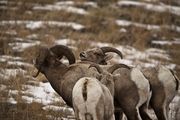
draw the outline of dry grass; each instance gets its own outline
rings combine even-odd
[[[150,47],[161,48],[169,52],[172,58],[172,62],[180,66],[180,45],[168,46],[153,46],[150,42],[154,39],[160,39],[163,37],[168,40],[173,40],[173,38],[180,38],[179,33],[165,29],[159,32],[151,30],[147,30],[142,28],[132,26],[126,27],[122,27],[118,26],[115,22],[116,19],[122,19],[145,24],[162,25],[180,25],[180,17],[169,13],[168,12],[162,13],[148,11],[141,8],[131,7],[126,8],[126,7],[121,8],[113,6],[117,0],[107,0],[100,2],[103,0],[97,0],[99,7],[97,8],[89,8],[82,5],[76,5],[77,7],[84,8],[89,11],[89,15],[84,16],[84,15],[75,14],[64,11],[54,11],[32,10],[33,4],[37,4],[44,5],[53,3],[58,0],[40,0],[36,1],[32,0],[9,0],[7,6],[11,8],[12,7],[18,6],[19,9],[13,10],[8,9],[4,10],[0,9],[0,20],[50,20],[72,22],[76,22],[85,26],[85,29],[78,31],[73,30],[72,28],[62,27],[49,27],[32,30],[28,29],[24,26],[17,25],[13,26],[9,25],[4,26],[0,26],[0,55],[4,55],[19,56],[25,58],[25,61],[32,64],[32,60],[33,60],[37,53],[37,46],[31,47],[27,49],[21,53],[14,52],[8,44],[11,42],[13,42],[15,37],[27,39],[26,36],[33,34],[37,34],[38,36],[37,40],[41,42],[42,44],[46,44],[50,46],[54,44],[55,40],[62,38],[67,38],[72,39],[76,41],[75,46],[79,49],[74,52],[77,59],[79,55],[79,52],[88,48],[89,48],[89,41],[100,42],[108,42],[113,44],[128,45],[132,46],[142,51]],[[22,98],[23,93],[21,92],[24,87],[21,86],[25,85],[30,80],[26,78],[21,74],[17,75],[19,76],[12,77],[7,81],[0,80],[0,84],[3,84],[8,86],[7,90],[0,91],[0,108],[2,112],[0,114],[0,118],[7,120],[11,119],[16,120],[23,119],[21,120],[34,119],[36,120],[41,119],[57,119],[63,116],[65,117],[69,114],[52,111],[46,111],[42,109],[43,104],[34,102],[30,104],[25,103],[25,102]],[[6,102],[8,99],[10,90],[18,90],[18,94],[13,97],[18,101],[16,105],[10,104]],[[10,68],[16,68],[16,66],[7,66],[5,61],[0,67],[4,69],[9,67]],[[34,74],[34,68],[25,68],[30,74]],[[16,30],[17,35],[12,35],[5,33],[8,31],[12,32]],[[180,68],[176,68],[177,75],[180,79]],[[46,80],[42,74],[38,79],[41,81]],[[126,28],[127,32],[122,32],[118,31],[122,28]],[[54,103],[55,105],[64,106],[64,104],[60,103]],[[86,0],[75,0],[78,2],[88,1]],[[53,118],[49,118],[50,114]],[[12,5],[11,1],[15,2]],[[18,4],[19,1],[22,4]]]

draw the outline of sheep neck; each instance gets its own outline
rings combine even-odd
[[[62,95],[62,92],[60,87],[61,85],[63,76],[66,72],[68,68],[66,65],[62,64],[61,64],[57,66],[49,66],[49,67],[45,69],[44,73],[46,77],[50,83],[53,89],[60,95]]]

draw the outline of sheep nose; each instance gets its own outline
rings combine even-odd
[[[86,57],[86,56],[85,52],[81,52],[80,55],[80,57],[84,57],[82,58]]]

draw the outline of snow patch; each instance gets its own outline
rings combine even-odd
[[[130,21],[126,20],[116,20],[117,25],[126,27],[130,26],[134,26],[143,28],[149,30],[154,30],[159,31],[164,28],[166,29],[173,30],[179,32],[180,32],[180,27],[179,26],[171,25],[172,26],[166,25],[161,25],[163,26],[156,25],[144,24]]]
[[[18,69],[0,69],[0,78],[2,78],[6,80],[10,79],[11,77],[15,77],[20,74],[22,74],[24,77],[24,73],[25,74],[28,72],[20,68]]]
[[[12,104],[17,104],[17,102],[13,97],[9,97],[11,98],[8,98],[7,102],[11,103]]]
[[[132,6],[141,7],[147,10],[158,12],[169,12],[176,15],[180,15],[180,8],[176,6],[172,6],[163,4],[157,5],[143,2],[133,1],[119,1],[118,4],[120,6]]]
[[[38,35],[36,34],[33,34],[29,35],[25,38],[32,39],[37,39],[38,37]]]
[[[7,87],[5,85],[1,84],[0,85],[0,91],[4,91]]]
[[[140,51],[130,46],[128,46],[114,45],[109,43],[91,42],[90,46],[95,47],[111,46],[116,48],[122,52],[124,57],[122,58],[124,59],[120,59],[118,55],[114,54],[116,56],[114,56],[112,61],[114,61],[116,63],[123,63],[131,66],[135,66],[139,65],[143,67],[153,67],[158,65],[159,64],[165,64],[165,66],[166,66],[173,69],[177,66],[176,65],[172,63],[170,63],[171,59],[169,55],[165,50],[153,48],[150,48],[143,51]],[[159,59],[166,61],[166,63],[159,61]]]
[[[14,62],[12,61],[8,61],[7,64],[10,65],[22,66],[27,67],[33,67],[33,65],[31,64],[19,61]]]
[[[180,40],[167,41],[163,40],[153,40],[152,42],[153,44],[164,45],[169,45],[180,44]]]
[[[75,41],[70,39],[58,39],[60,40],[56,40],[55,43],[56,44],[66,45],[71,44],[75,44]]]
[[[10,60],[11,61],[22,61],[24,59],[20,57],[15,57],[7,55],[3,55],[1,56],[0,57],[0,62],[5,62]]]
[[[0,21],[0,25],[3,25],[1,26],[6,25],[25,25],[26,27],[27,28],[32,30],[36,29],[43,28],[46,26],[55,27],[70,27],[74,29],[75,30],[80,30],[84,28],[84,27],[83,25],[72,22],[67,22],[51,21],[36,21],[26,20],[28,21],[20,20],[12,20],[6,21],[8,20],[2,20],[4,21]]]
[[[87,15],[88,13],[88,12],[81,8],[74,7],[71,5],[74,5],[74,2],[72,1],[66,1],[62,2],[56,2],[56,3],[52,5],[53,4],[49,4],[44,6],[36,6],[32,8],[35,10],[50,10],[48,11],[63,10],[69,12],[83,15]]]
[[[40,83],[39,86],[35,86],[27,85],[24,86],[28,89],[24,92],[29,94],[33,97],[24,96],[23,99],[27,101],[29,103],[31,103],[33,101],[41,103],[44,105],[53,104],[51,103],[58,102],[63,102],[62,98],[59,95],[58,98],[55,94],[55,92],[49,83]]]
[[[13,50],[21,52],[30,47],[32,47],[40,44],[40,41],[32,41],[31,43],[23,42],[17,42],[9,43],[8,45],[12,47]]]
[[[41,109],[46,110],[50,110],[57,111],[62,112],[60,111],[67,113],[71,115],[74,115],[74,112],[72,108],[62,107],[57,106],[53,105],[48,105],[44,107]]]

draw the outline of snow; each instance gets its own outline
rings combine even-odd
[[[24,75],[25,74],[28,72],[20,68],[17,69],[0,69],[0,76],[1,80],[2,78],[6,80],[10,79],[11,77],[15,77],[20,74]]]
[[[29,94],[33,97],[25,96],[22,98],[27,101],[29,103],[31,103],[33,101],[41,103],[44,105],[52,104],[52,103],[56,102],[60,102],[62,103],[63,101],[61,97],[59,95],[58,98],[55,94],[55,92],[49,83],[39,83],[39,86],[35,86],[27,85],[24,86],[28,89],[24,92]]]
[[[153,40],[152,42],[153,44],[164,45],[169,45],[180,44],[180,40],[167,41],[163,40]]]
[[[68,38],[64,39],[59,39],[55,41],[55,44],[59,44],[64,45],[73,44],[77,43],[73,40],[71,39],[66,39]]]
[[[35,10],[48,10],[52,11],[59,10],[63,10],[69,12],[83,15],[87,15],[88,13],[88,12],[81,8],[74,7],[71,5],[74,5],[74,2],[72,1],[66,1],[62,2],[56,2],[55,4],[51,4],[43,6],[39,6],[39,5],[32,8]]]
[[[21,52],[30,47],[35,46],[40,44],[40,41],[32,41],[31,43],[23,42],[17,42],[9,43],[8,45],[12,47],[13,50],[20,51]]]
[[[70,115],[74,115],[74,112],[72,108],[65,107],[61,107],[53,105],[48,105],[46,106],[45,106],[41,109],[46,110],[51,110],[55,111],[59,112],[57,111],[61,112],[61,111],[65,112],[65,110],[67,114],[67,111]]]
[[[88,6],[96,8],[97,6],[98,5],[94,2],[82,2],[66,1],[58,1],[60,2],[56,2],[53,4],[49,4],[42,6],[38,5],[33,7],[34,10],[42,10],[57,11],[61,11],[61,10],[72,13],[83,15],[88,15],[89,13],[85,10],[82,8],[78,8],[73,6],[77,4],[78,4],[86,6]]]
[[[33,67],[33,65],[31,64],[19,61],[14,62],[12,61],[8,61],[7,64],[10,65],[22,66],[29,67]]]
[[[54,25],[52,26],[65,27],[71,27],[75,30],[80,30],[84,28],[84,26],[73,22],[62,22],[52,21],[48,21],[47,24],[51,25],[50,26]]]
[[[0,85],[0,91],[4,91],[7,87],[5,85],[1,84]]]
[[[17,104],[17,102],[14,98],[10,97],[11,98],[8,98],[7,102],[11,103],[12,104]]]
[[[17,32],[14,30],[9,30],[5,33],[7,34],[12,35],[17,35]]]
[[[16,37],[15,36],[14,41],[8,43],[9,46],[12,47],[13,50],[16,51],[21,52],[30,47],[32,47],[40,44],[40,41],[35,40],[37,41],[34,40],[26,39]],[[30,38],[31,37],[32,38],[33,37],[37,37],[35,36],[26,36]]]
[[[13,61],[20,61],[24,59],[20,57],[15,57],[7,55],[3,55],[1,56],[0,57],[0,62],[5,62],[10,60]]]
[[[0,3],[1,4],[7,4],[9,2],[6,0],[1,0]]]
[[[67,6],[68,5],[74,5],[75,4],[74,1],[60,1],[55,3],[57,5]]]
[[[69,43],[70,39],[59,39],[61,40],[56,40],[55,42],[56,44],[67,45]]]
[[[0,62],[4,63],[5,62],[7,66],[10,65],[14,65],[20,67],[22,66],[27,67],[32,67],[32,64],[26,62],[22,62],[25,60],[23,58],[19,57],[15,57],[6,55],[2,55],[1,57],[0,55]]]
[[[180,8],[175,6],[173,6],[162,4],[157,5],[149,3],[142,2],[132,1],[126,1],[122,0],[124,1],[119,1],[118,4],[120,6],[132,6],[141,7],[145,9],[157,12],[169,12],[176,15],[180,15]]]
[[[37,39],[38,37],[38,35],[36,34],[33,34],[29,35],[25,38],[32,39]]]
[[[24,25],[25,23],[26,28],[33,30],[35,29],[44,28],[45,26],[56,27],[71,27],[75,30],[80,30],[84,28],[84,27],[83,25],[72,22],[67,22],[51,21],[39,21],[23,20],[8,20],[10,21],[6,20],[2,20],[1,22],[0,20],[0,25]]]
[[[84,2],[83,5],[88,6],[90,6],[96,8],[98,7],[97,4],[98,3],[92,2]]]
[[[34,66],[29,63],[24,62],[25,60],[20,57],[16,57],[5,55],[0,55],[0,63],[7,65],[14,66],[19,69],[10,69],[0,68],[0,79],[10,80],[13,76],[13,79],[20,75],[21,75],[29,80],[22,85],[26,89],[22,89],[22,91],[15,90],[11,90],[6,84],[0,84],[0,91],[9,90],[9,97],[7,101],[13,104],[18,104],[14,96],[18,95],[20,91],[22,94],[22,100],[27,103],[37,102],[43,104],[43,110],[51,110],[59,112],[62,111],[67,111],[74,116],[73,110],[68,107],[62,107],[53,105],[56,103],[65,103],[62,99],[53,89],[49,83],[42,83],[28,74],[32,71],[23,70],[19,67],[24,66],[29,68]],[[153,67],[159,64],[163,64],[167,67],[173,69],[179,66],[173,63],[170,56],[165,50],[159,49],[151,48],[141,51],[136,49],[130,46],[123,46],[116,44],[96,42],[88,41],[84,41],[89,43],[89,47],[97,47],[110,46],[114,47],[118,49],[123,52],[124,59],[120,59],[116,54],[112,54],[114,55],[115,62],[122,63],[132,66],[136,66],[139,65],[143,67]],[[75,30],[80,30],[86,27],[84,25],[73,22],[50,21],[36,20],[0,20],[0,26],[11,25],[22,25],[26,28],[30,30],[47,29],[47,27],[69,27]],[[88,11],[82,8],[74,7],[79,5],[89,6],[94,8],[98,7],[96,2],[85,2],[63,1],[59,1],[52,4],[42,5],[34,4],[31,8],[35,11],[26,11],[32,14],[37,10],[58,11],[65,11],[81,15],[89,15]],[[19,38],[19,33],[15,30],[10,29],[4,33],[14,38],[8,45],[15,51],[23,51],[27,48],[33,46],[41,44],[38,40],[38,34],[31,34],[23,38]],[[169,6],[164,4],[160,4],[156,5],[149,3],[133,1],[119,1],[118,4],[120,6],[134,6],[141,7],[147,10],[159,12],[169,12],[176,15],[180,15],[180,7],[173,6]],[[144,28],[148,30],[152,30],[159,31],[165,28],[166,29],[172,30],[180,32],[180,27],[173,25],[157,25],[145,24],[124,20],[116,20],[117,25],[122,26],[120,29],[120,32],[127,32],[127,29],[124,27],[133,26]],[[68,46],[77,50],[77,41],[71,39],[63,37],[55,40],[54,44],[60,44]],[[175,38],[167,41],[165,40],[153,40],[152,43],[162,45],[180,45],[180,38]],[[180,100],[179,96],[174,98],[173,103],[175,103]],[[177,104],[171,104],[169,108],[174,108]],[[0,4],[5,4],[8,2],[4,0],[0,2]],[[12,8],[8,8],[5,6],[0,6],[4,9],[14,9]],[[67,63],[68,63],[67,59],[62,61]],[[153,1],[151,0],[145,0],[148,1]],[[162,59],[162,61],[159,60]]]
[[[148,30],[152,30],[159,31],[164,28],[166,29],[173,30],[179,32],[180,32],[180,27],[179,26],[171,25],[172,26],[168,25],[156,25],[144,24],[130,21],[126,20],[116,20],[117,25],[127,27],[133,25],[134,26],[143,28]]]
[[[125,33],[128,31],[124,28],[122,28],[121,27],[120,32]]]
[[[28,21],[30,22],[26,23],[26,28],[33,29],[31,30],[41,28],[43,26],[43,22],[41,21],[35,21],[37,22],[33,21]],[[23,22],[23,21],[22,20],[22,22]]]
[[[163,64],[167,67],[173,69],[177,66],[171,62],[170,64],[171,58],[168,53],[164,50],[155,48],[149,48],[143,51],[140,51],[134,48],[135,47],[128,46],[124,46],[118,45],[107,43],[95,42],[91,42],[90,46],[92,47],[96,47],[111,46],[116,48],[121,51],[124,57],[121,59],[115,54],[113,55],[115,55],[112,61],[116,62],[117,63],[123,63],[131,66],[135,66],[139,65],[143,67],[154,67],[158,65],[159,64]],[[161,59],[168,62],[169,63],[165,64],[162,62],[158,60]]]

